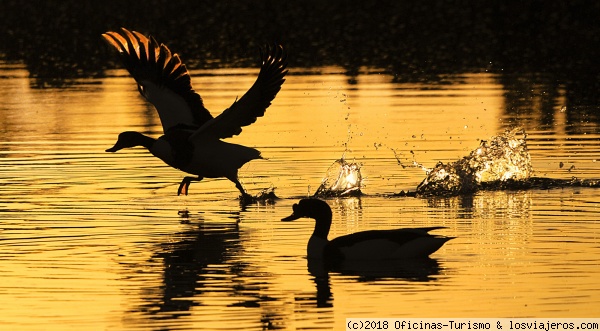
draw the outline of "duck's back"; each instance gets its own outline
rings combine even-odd
[[[189,166],[183,169],[184,171],[197,174],[207,178],[228,177],[237,174],[238,169],[248,162],[255,159],[260,159],[261,155],[260,151],[250,147],[230,143],[215,139],[216,140],[208,140],[204,143],[200,144],[196,144],[193,159]]]
[[[342,259],[354,259],[358,260],[365,259],[377,260],[419,258],[423,258],[428,256],[437,250],[447,241],[452,238],[431,235],[426,232],[437,228],[422,228],[420,229],[373,230],[360,232],[336,238],[330,242],[328,250],[340,252],[332,254],[339,254]]]

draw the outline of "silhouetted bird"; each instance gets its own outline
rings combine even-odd
[[[411,228],[384,230],[373,230],[354,233],[338,237],[329,241],[328,236],[332,220],[332,211],[327,203],[317,198],[302,199],[299,203],[293,205],[293,214],[281,220],[284,221],[291,221],[304,217],[312,218],[316,221],[314,231],[308,242],[307,249],[307,259],[323,259],[326,263],[335,265],[348,260],[385,260],[425,258],[436,251],[446,242],[453,238],[428,234],[428,232],[443,227]]]
[[[139,93],[156,107],[165,133],[157,139],[132,131],[122,132],[114,146],[105,151],[114,152],[128,147],[142,146],[170,166],[198,177],[185,176],[178,189],[178,195],[187,193],[191,181],[201,181],[204,177],[211,178],[225,177],[234,183],[242,195],[242,200],[249,197],[238,180],[238,169],[248,161],[261,158],[259,151],[253,148],[225,142],[221,140],[241,133],[243,127],[254,123],[258,117],[262,117],[281,88],[286,74],[287,54],[280,45],[268,47],[261,53],[262,65],[256,81],[247,92],[219,115],[215,117],[204,107],[202,98],[192,87],[189,73],[177,54],[172,53],[164,44],[160,44],[152,37],[146,37],[140,33],[122,28],[122,32],[108,32],[102,35],[109,44],[118,50],[121,59],[125,67],[137,82]]]

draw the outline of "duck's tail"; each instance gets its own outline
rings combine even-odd
[[[256,149],[248,147],[246,147],[246,152],[245,150],[244,156],[247,160],[244,163],[248,162],[252,160],[259,159],[263,159],[263,157],[261,154],[261,152]]]

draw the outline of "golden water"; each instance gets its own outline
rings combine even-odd
[[[318,68],[310,72],[292,72],[265,116],[231,141],[258,148],[268,160],[254,161],[241,169],[242,182],[251,194],[273,185],[280,199],[275,204],[240,207],[234,185],[226,180],[207,180],[191,185],[189,197],[176,197],[176,191],[183,174],[162,164],[140,148],[105,154],[120,131],[135,130],[159,137],[161,128],[154,110],[139,96],[132,79],[123,71],[111,71],[107,78],[74,80],[60,87],[35,88],[24,67],[3,64],[0,77],[0,330],[256,329],[342,329],[346,317],[597,317],[600,310],[600,233],[598,188],[567,188],[548,190],[480,192],[468,197],[418,199],[391,197],[392,193],[414,189],[424,177],[423,169],[408,166],[414,161],[432,168],[437,161],[452,162],[470,153],[481,141],[516,125],[526,128],[535,176],[558,178],[600,178],[600,131],[597,123],[571,122],[563,91],[546,96],[543,86],[525,86],[526,91],[513,91],[492,74],[445,75],[441,83],[394,83],[391,76],[380,74],[361,74],[355,83],[335,68]],[[364,197],[328,200],[335,214],[330,237],[370,229],[440,225],[448,227],[436,233],[457,237],[432,255],[434,265],[402,276],[373,278],[366,275],[310,275],[304,249],[314,223],[308,218],[285,224],[279,220],[291,213],[291,204],[316,190],[330,165],[342,156],[362,165]],[[215,115],[228,106],[254,82],[256,69],[194,71],[193,83]],[[520,92],[528,96],[514,102]]]

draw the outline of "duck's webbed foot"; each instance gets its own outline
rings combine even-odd
[[[177,194],[178,196],[182,194],[183,193],[184,195],[188,195],[189,187],[192,181],[200,181],[204,178],[202,177],[193,177],[188,176],[184,177],[179,186]]]

